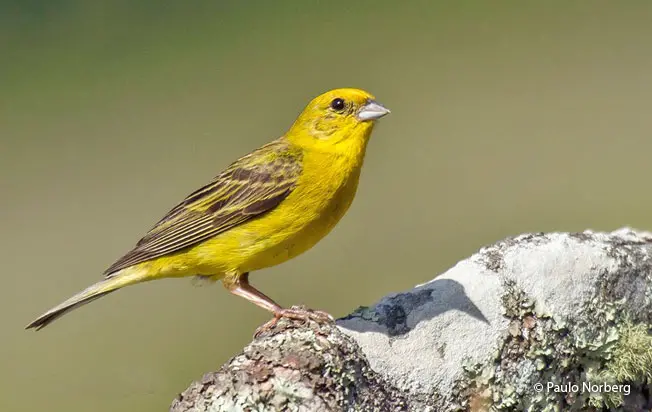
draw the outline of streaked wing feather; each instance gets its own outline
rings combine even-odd
[[[126,267],[182,250],[226,231],[273,209],[289,195],[295,186],[301,172],[301,161],[300,152],[292,150],[283,140],[277,140],[236,161],[208,184],[187,196],[185,200],[169,211],[137,244],[135,248],[120,259],[105,271],[106,277]]]

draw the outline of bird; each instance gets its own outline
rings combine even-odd
[[[166,278],[195,277],[213,282],[220,280],[228,291],[249,301],[273,314],[273,318],[257,329],[256,335],[272,327],[282,318],[333,322],[333,317],[326,312],[300,307],[284,308],[249,283],[249,273],[281,264],[309,250],[330,232],[345,214],[352,203],[356,193],[367,146],[376,121],[391,112],[366,91],[354,88],[341,88],[328,91],[312,99],[299,115],[285,134],[233,162],[207,184],[190,194],[173,208],[148,231],[131,250],[119,259],[104,272],[104,278],[44,313],[27,325],[26,329],[40,330],[66,313],[126,286]]]

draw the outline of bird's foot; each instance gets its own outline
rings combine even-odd
[[[257,328],[254,337],[257,337],[263,333],[268,331],[274,327],[282,317],[295,320],[302,320],[306,322],[310,320],[320,323],[334,323],[334,318],[328,313],[323,311],[313,310],[299,306],[294,306],[287,309],[281,309],[276,312],[274,318]]]

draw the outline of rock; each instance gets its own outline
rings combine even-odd
[[[256,339],[217,372],[207,374],[202,380],[194,383],[174,401],[170,411],[445,411],[526,410],[537,411],[610,410],[643,411],[652,409],[652,233],[623,229],[612,233],[572,233],[528,234],[509,238],[485,248],[433,280],[407,292],[389,295],[372,307],[363,307],[337,322],[337,326],[283,320],[272,330]]]

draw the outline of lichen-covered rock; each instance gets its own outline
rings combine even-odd
[[[652,411],[652,234],[623,229],[613,233],[529,234],[510,238],[483,249],[430,282],[405,293],[390,295],[371,308],[361,308],[338,322],[339,330],[329,325],[301,325],[285,320],[271,333],[255,341],[219,371],[192,385],[173,405],[172,411],[402,411],[461,411],[465,410],[550,411],[597,410]]]
[[[407,402],[404,396],[371,369],[357,344],[334,324],[318,324],[312,321],[306,323],[282,319],[271,332],[263,333],[219,371],[206,374],[201,381],[196,382],[176,399],[170,410],[174,412],[209,411],[245,411],[268,412],[285,411],[302,412],[325,411],[398,411],[406,409]]]

